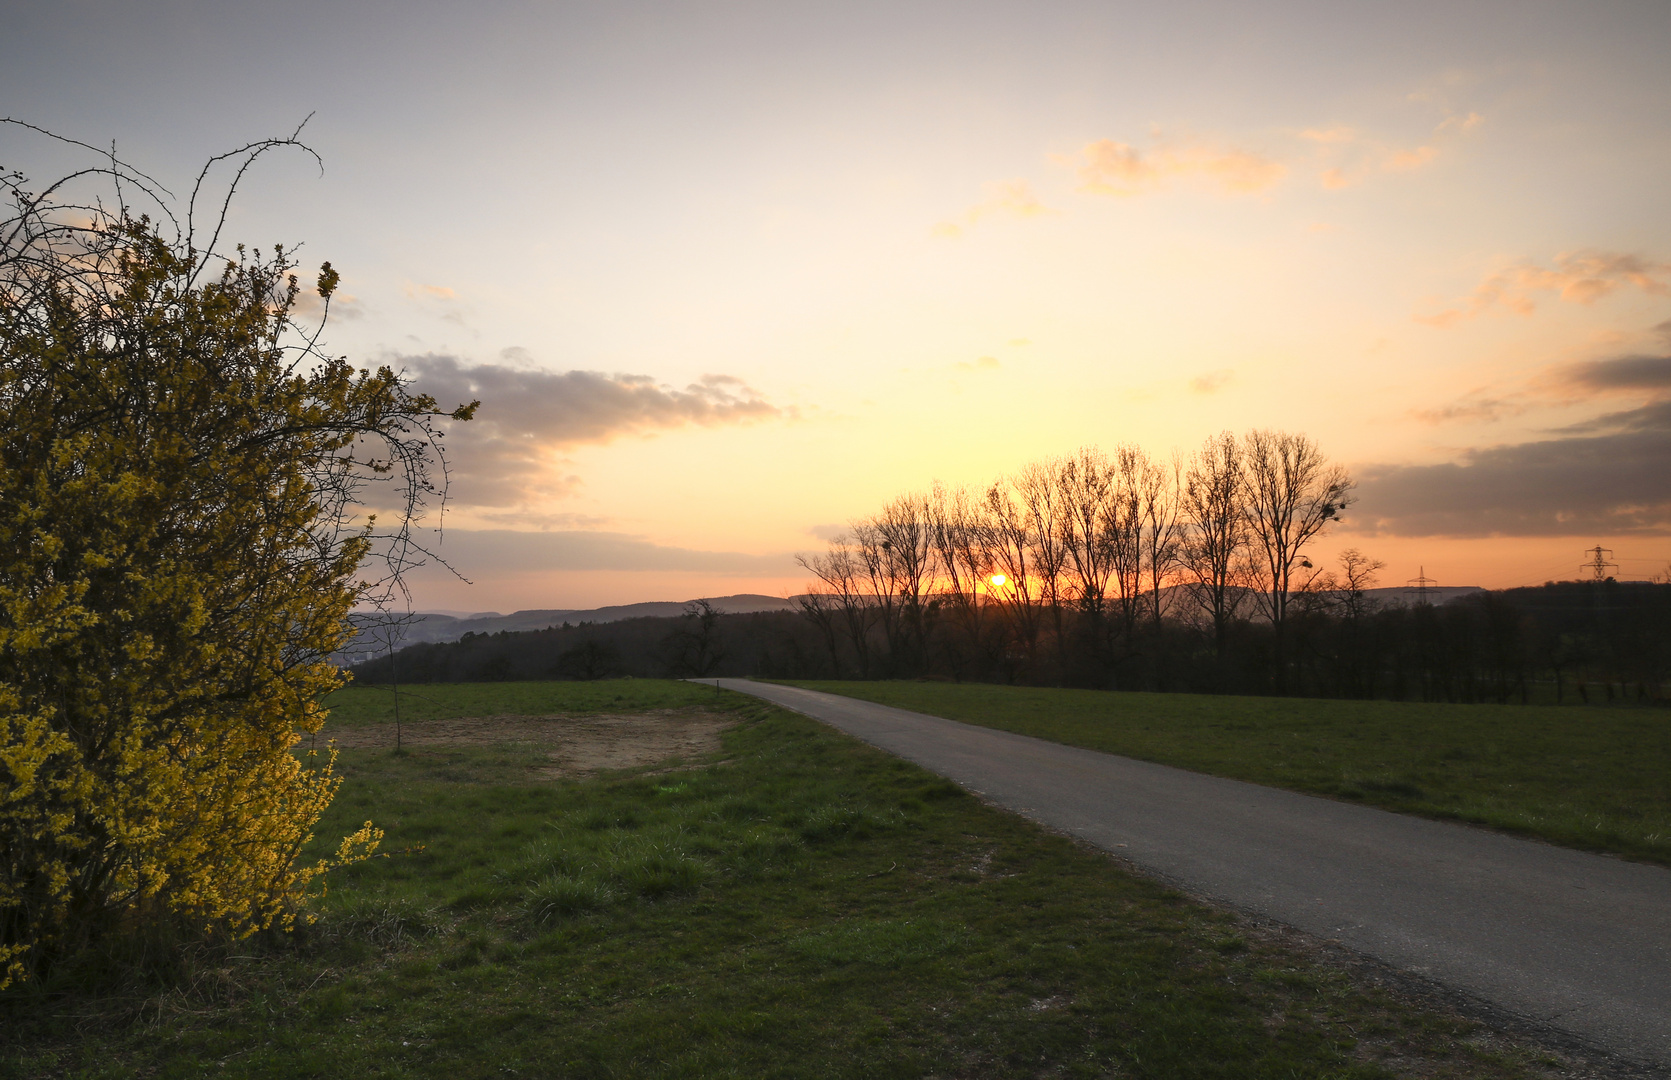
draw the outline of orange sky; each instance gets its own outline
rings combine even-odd
[[[443,548],[474,584],[426,573],[414,580],[418,607],[501,611],[802,589],[791,555],[901,490],[989,481],[1043,455],[1133,441],[1162,456],[1228,427],[1303,430],[1360,477],[1359,504],[1319,556],[1353,544],[1388,563],[1382,579],[1505,586],[1575,575],[1585,547],[1612,547],[1623,577],[1649,577],[1671,561],[1671,281],[1671,5],[1496,2],[1465,5],[1184,4],[481,6],[382,4],[244,6],[72,4],[19,12],[0,41],[0,91],[11,114],[100,145],[116,137],[133,162],[183,192],[204,157],[298,123],[326,162],[267,160],[245,184],[231,226],[249,244],[304,240],[303,261],[329,258],[344,277],[329,346],[361,362],[397,364],[436,394],[481,397],[480,419],[450,437],[454,487]],[[260,96],[203,92],[247,80],[251,41],[287,59],[281,85]],[[12,133],[0,137],[0,163],[45,176],[53,153]],[[73,84],[49,70],[71,48],[81,58]]]

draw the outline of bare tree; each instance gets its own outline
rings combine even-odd
[[[915,493],[898,496],[873,517],[853,522],[853,534],[887,640],[892,663],[913,669],[921,659],[927,634],[924,592],[933,577],[933,552],[925,497]]]
[[[1063,580],[1068,559],[1065,521],[1066,509],[1060,479],[1064,463],[1062,459],[1050,458],[1024,466],[1012,483],[1021,499],[1032,544],[1032,562],[1042,604],[1050,614],[1059,664],[1065,664],[1065,639],[1063,631],[1063,614],[1065,603]]]
[[[1176,451],[1166,466],[1150,460],[1140,474],[1137,498],[1141,563],[1148,576],[1148,592],[1152,605],[1147,612],[1153,619],[1154,647],[1158,654],[1163,645],[1163,589],[1175,571],[1180,557],[1182,460]]]
[[[1342,551],[1338,557],[1340,575],[1326,574],[1337,609],[1346,620],[1355,625],[1373,611],[1367,592],[1378,584],[1378,572],[1386,567],[1385,561],[1372,558],[1354,547]]]
[[[841,677],[839,654],[833,633],[839,627],[852,647],[860,669],[860,677],[868,679],[872,673],[869,636],[876,617],[876,605],[864,595],[861,577],[864,573],[863,564],[849,537],[841,536],[831,540],[826,554],[809,558],[797,555],[797,561],[817,578],[823,588],[814,586],[801,601],[802,612],[826,635],[837,677]]]
[[[1243,596],[1238,574],[1248,539],[1247,518],[1243,511],[1243,462],[1241,444],[1228,430],[1208,439],[1191,459],[1184,477],[1181,506],[1184,535],[1182,564],[1191,581],[1190,593],[1212,620],[1216,656],[1223,659],[1229,627]]]
[[[927,504],[927,520],[943,594],[951,606],[970,644],[978,656],[984,649],[986,636],[981,621],[979,592],[990,571],[980,506],[971,502],[967,490],[961,487],[949,492],[936,481]]]
[[[1278,690],[1285,684],[1284,640],[1290,597],[1294,590],[1296,569],[1311,566],[1304,553],[1305,546],[1352,502],[1353,482],[1343,467],[1328,463],[1315,443],[1305,436],[1256,429],[1246,436],[1243,506],[1250,530],[1256,601],[1273,626]]]
[[[1114,468],[1103,452],[1093,447],[1085,447],[1059,463],[1058,488],[1061,495],[1062,509],[1058,525],[1066,555],[1068,588],[1075,604],[1093,624],[1103,616],[1110,580],[1115,570],[1115,545],[1110,536],[1118,529],[1111,526],[1117,516]]]
[[[1377,574],[1386,564],[1370,557],[1356,548],[1349,548],[1338,555],[1339,572],[1323,571],[1307,583],[1307,595],[1316,601],[1316,609],[1334,617],[1336,631],[1332,636],[1332,648],[1340,691],[1351,697],[1372,697],[1375,674],[1373,665],[1367,662],[1365,640],[1367,619],[1375,609],[1368,592],[1377,585]]]
[[[720,638],[719,627],[720,612],[706,599],[698,599],[687,604],[681,618],[681,624],[663,640],[671,656],[670,666],[676,676],[704,677],[713,674],[726,657]]]
[[[1039,547],[1032,520],[1025,506],[1017,503],[1012,492],[1014,483],[1001,481],[989,487],[984,499],[985,527],[982,533],[987,565],[1005,577],[996,593],[1002,608],[1008,614],[1029,665],[1035,664],[1044,587],[1036,557]]]
[[[1121,617],[1121,628],[1129,651],[1133,646],[1136,625],[1141,605],[1144,548],[1142,526],[1142,491],[1152,465],[1146,453],[1136,445],[1124,444],[1117,449],[1110,476],[1110,497],[1102,525],[1105,545],[1109,554]]]
[[[831,658],[833,675],[838,680],[843,677],[840,651],[841,637],[841,608],[839,602],[828,589],[814,585],[796,599],[801,614],[816,628]],[[797,560],[804,567],[808,565],[805,557],[797,555]]]

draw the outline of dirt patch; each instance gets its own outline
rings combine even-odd
[[[405,722],[401,726],[401,746],[434,747],[519,744],[545,750],[552,764],[536,769],[535,774],[553,779],[590,775],[605,770],[636,768],[677,758],[689,760],[719,752],[722,732],[736,722],[731,716],[694,711],[663,710],[633,715],[541,716],[494,716]],[[393,748],[395,737],[394,724],[321,730],[317,741],[334,740],[340,749]]]

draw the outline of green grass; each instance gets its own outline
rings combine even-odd
[[[925,682],[798,682],[801,686],[1187,769],[1423,815],[1485,825],[1575,847],[1671,866],[1671,713],[1659,709],[1581,709],[1118,692]]]
[[[1504,1043],[1485,1049],[1474,1024],[1420,1009],[1315,961],[1270,933],[1126,873],[1102,855],[978,802],[953,785],[812,722],[747,698],[675,683],[634,688],[656,708],[703,704],[736,716],[717,761],[535,785],[514,746],[415,752],[345,750],[339,761],[347,782],[319,832],[321,848],[369,816],[389,831],[384,849],[396,853],[336,873],[321,921],[283,940],[203,954],[170,986],[97,995],[60,982],[0,1000],[0,1077],[317,1077],[1086,1077],[1363,1078],[1405,1075],[1502,1078],[1544,1075],[1538,1052]],[[529,697],[537,712],[597,709],[609,689],[563,683]],[[431,687],[445,707],[496,713],[513,687]]]
[[[568,681],[435,684],[402,684],[397,688],[401,721],[505,715],[636,713],[650,710],[711,705],[717,694],[713,688],[669,680],[630,678],[589,682]],[[331,709],[330,724],[344,727],[394,722],[396,692],[387,685],[352,684],[327,697],[325,704]]]

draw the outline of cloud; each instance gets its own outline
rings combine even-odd
[[[1523,402],[1509,398],[1472,395],[1450,405],[1429,409],[1412,410],[1410,416],[1427,423],[1437,424],[1455,421],[1483,421],[1494,422],[1506,415],[1517,415],[1526,411],[1527,405]]]
[[[1608,415],[1560,430],[1555,438],[1466,451],[1459,462],[1436,465],[1372,465],[1360,470],[1358,515],[1368,521],[1367,531],[1404,536],[1616,536],[1628,534],[1671,535],[1671,409],[1670,400]]]
[[[1588,305],[1630,286],[1654,295],[1671,296],[1671,263],[1658,262],[1639,255],[1590,250],[1558,255],[1550,269],[1525,260],[1488,275],[1463,303],[1432,315],[1415,315],[1416,321],[1443,329],[1500,308],[1525,316],[1533,314],[1540,296],[1551,293],[1563,301]]]
[[[1449,114],[1432,130],[1432,141],[1410,146],[1395,145],[1361,133],[1352,127],[1343,125],[1300,130],[1297,134],[1300,139],[1313,146],[1320,184],[1328,190],[1339,190],[1354,186],[1375,174],[1418,171],[1433,163],[1441,154],[1440,144],[1465,136],[1483,124],[1484,118],[1479,113]]]
[[[1001,368],[1000,360],[991,356],[982,356],[974,361],[957,361],[953,366],[956,370],[971,371],[994,370]]]
[[[1213,394],[1233,381],[1234,373],[1232,369],[1220,369],[1214,371],[1203,373],[1193,377],[1189,381],[1189,387],[1192,392],[1200,394]]]
[[[1044,205],[1033,192],[1026,180],[1015,180],[986,184],[987,198],[964,212],[960,221],[943,221],[932,227],[931,234],[937,237],[954,238],[961,236],[966,229],[987,218],[996,216],[1022,219],[1060,214],[1062,212]]]
[[[1564,370],[1565,381],[1576,388],[1602,392],[1642,390],[1657,392],[1671,391],[1671,356],[1634,355],[1573,365]]]
[[[810,535],[825,541],[833,541],[848,535],[851,530],[849,526],[841,524],[820,524],[809,526],[805,531]]]
[[[707,375],[681,390],[663,385],[648,376],[579,371],[557,373],[492,364],[468,365],[451,356],[433,354],[407,357],[400,364],[413,379],[415,390],[433,395],[445,409],[477,398],[483,403],[472,422],[450,424],[445,440],[451,475],[451,498],[459,505],[500,507],[571,494],[582,481],[565,472],[561,451],[578,445],[605,443],[621,437],[689,427],[723,427],[785,417],[793,414],[769,403],[743,381],[729,375]]]
[[[1076,168],[1081,182],[1080,192],[1127,197],[1165,189],[1176,179],[1200,178],[1230,194],[1250,194],[1262,191],[1277,183],[1287,171],[1284,165],[1262,154],[1234,148],[1217,148],[1202,144],[1169,145],[1164,143],[1146,151],[1106,138],[1084,145],[1076,159],[1064,159]]]
[[[1468,134],[1484,123],[1484,117],[1478,113],[1470,111],[1464,114],[1460,113],[1454,113],[1446,117],[1435,130],[1436,134],[1455,134],[1459,135]]]
[[[450,287],[408,282],[404,286],[405,296],[425,304],[430,312],[444,321],[450,322],[467,329],[467,318],[471,313],[469,306],[463,303],[457,291]]]
[[[655,543],[637,535],[618,532],[579,530],[536,532],[513,530],[448,528],[433,550],[467,577],[507,572],[532,573],[551,571],[689,571],[765,577],[784,577],[796,572],[792,556],[787,553],[763,555],[693,549]]]

